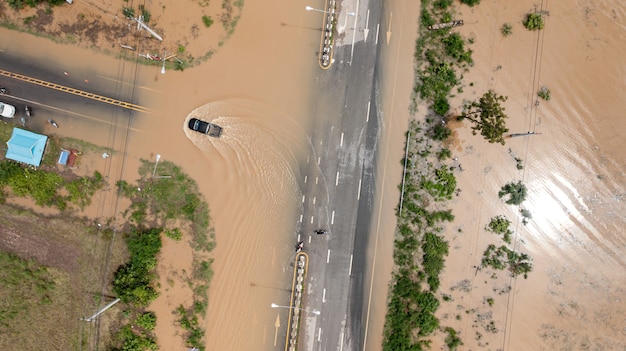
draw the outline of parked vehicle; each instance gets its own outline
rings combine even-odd
[[[58,125],[54,120],[48,119],[48,123],[52,125],[54,128],[58,128]]]
[[[13,118],[15,115],[16,110],[14,106],[4,103],[0,102],[0,114],[2,117],[9,118]]]
[[[195,118],[189,120],[188,126],[191,130],[199,132],[217,138],[221,136],[222,127],[211,123],[205,122]]]

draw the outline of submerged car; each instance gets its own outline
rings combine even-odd
[[[15,115],[16,110],[14,106],[4,103],[0,102],[0,115],[3,117],[9,118],[13,118]]]
[[[212,137],[216,137],[216,138],[220,137],[223,128],[215,124],[210,123],[194,118],[189,120],[188,126],[191,130],[206,134]]]

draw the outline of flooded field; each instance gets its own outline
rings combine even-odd
[[[462,194],[452,205],[456,220],[447,230],[451,248],[440,290],[454,299],[441,305],[441,321],[459,331],[465,349],[546,350],[624,350],[626,344],[624,290],[626,275],[625,163],[622,112],[626,107],[624,83],[626,47],[625,6],[617,1],[542,4],[548,14],[543,32],[528,32],[519,22],[536,4],[526,1],[508,4],[485,0],[476,8],[459,7],[466,25],[458,30],[473,40],[475,66],[465,76],[466,87],[454,103],[475,99],[489,88],[509,97],[506,105],[511,133],[533,131],[543,134],[509,139],[506,146],[488,145],[459,123],[450,123],[455,133],[453,152],[466,169],[457,175]],[[273,350],[275,312],[269,305],[288,296],[292,249],[300,203],[298,163],[310,149],[308,134],[311,87],[318,74],[319,18],[303,10],[304,3],[246,2],[235,33],[206,64],[180,72],[171,70],[161,75],[159,66],[142,66],[2,29],[0,35],[6,39],[3,50],[18,50],[42,67],[88,85],[110,86],[118,96],[133,96],[156,113],[135,115],[108,113],[98,116],[64,116],[62,134],[90,139],[93,143],[120,151],[108,159],[85,160],[85,171],[98,170],[111,179],[135,180],[139,159],[154,160],[157,154],[178,164],[197,181],[210,206],[217,243],[206,328],[207,350]],[[385,16],[393,12],[393,39],[382,56],[381,107],[383,126],[379,154],[382,160],[377,175],[379,196],[373,226],[380,233],[379,251],[369,253],[377,261],[367,350],[380,350],[393,232],[404,128],[408,125],[413,53],[416,32],[417,4],[391,3]],[[486,245],[495,239],[483,230],[490,217],[502,214],[514,219],[516,248],[533,256],[534,270],[527,279],[510,279],[505,272],[475,271]],[[181,348],[182,339],[170,313],[178,304],[191,298],[179,283],[168,285],[167,277],[182,277],[190,268],[189,251],[172,243],[164,245],[160,268],[165,292],[154,308],[165,325],[159,325],[159,343],[164,350]],[[516,208],[504,205],[496,196],[500,186],[511,180],[523,180],[530,192],[524,206],[533,217],[525,227]],[[187,130],[186,121],[193,116],[224,126],[223,137],[217,140]],[[121,206],[106,192],[88,214],[99,219],[115,217]],[[550,87],[552,99],[535,105],[537,89],[543,85]],[[513,35],[506,38],[499,33],[503,23],[513,23]],[[524,159],[524,170],[517,170],[512,155]],[[490,308],[486,298],[495,300]]]
[[[457,136],[453,152],[465,170],[457,175],[462,194],[452,207],[457,219],[448,230],[451,250],[442,282],[442,293],[450,294],[453,300],[440,309],[441,322],[460,330],[465,349],[548,350],[626,350],[625,310],[623,305],[626,261],[623,255],[626,245],[625,186],[626,182],[625,141],[619,135],[624,122],[621,112],[625,107],[623,78],[626,31],[624,4],[615,2],[540,3],[520,2],[503,6],[495,1],[483,2],[474,9],[462,8],[461,16],[467,24],[458,31],[476,41],[473,46],[475,65],[465,77],[466,86],[457,101],[475,99],[489,88],[509,97],[506,106],[511,133],[535,132],[539,134],[507,139],[505,147],[488,144],[458,123],[451,124]],[[514,248],[533,257],[534,271],[526,278],[511,279],[506,273],[475,269],[489,243],[497,242],[495,237],[483,230],[490,218],[505,214],[514,224]],[[521,206],[533,215],[528,224],[524,226],[518,208],[504,204],[496,195],[505,182],[521,180],[529,189],[528,199]],[[548,13],[544,31],[528,32],[519,22],[536,7]],[[550,101],[539,100],[535,92],[545,84],[551,91]],[[511,37],[503,37],[499,30],[505,22],[514,25]],[[524,160],[524,170],[516,169],[515,156]]]

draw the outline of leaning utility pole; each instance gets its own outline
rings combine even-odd
[[[151,35],[160,41],[162,41],[163,40],[161,36],[159,35],[149,27],[143,22],[143,16],[139,16],[139,18],[131,18],[134,20],[138,23],[138,29],[142,28],[149,32]]]
[[[99,311],[92,316],[88,318],[81,318],[80,320],[86,321],[89,322],[93,321],[95,318],[111,307],[115,304],[121,300],[118,297],[117,299],[110,303],[104,307]]]

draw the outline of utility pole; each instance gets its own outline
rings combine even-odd
[[[138,29],[142,28],[149,32],[151,35],[160,41],[162,41],[163,40],[161,36],[159,35],[149,27],[143,22],[143,16],[139,16],[139,18],[131,18],[134,20],[138,23]]]
[[[80,320],[86,321],[89,322],[93,321],[95,318],[111,307],[120,301],[120,300],[118,297],[117,299],[110,303],[104,307],[99,311],[92,316],[88,318],[81,318]]]

